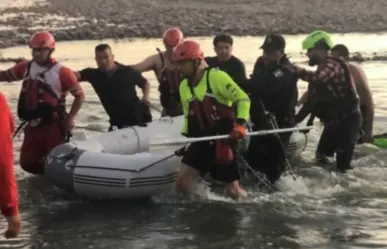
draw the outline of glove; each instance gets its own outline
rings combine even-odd
[[[247,132],[247,130],[245,126],[240,124],[236,124],[230,134],[230,138],[234,140],[238,140],[244,138],[246,136]]]

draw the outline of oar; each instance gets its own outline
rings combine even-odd
[[[151,146],[173,145],[183,145],[189,143],[208,141],[214,140],[225,139],[229,138],[229,134],[225,135],[223,135],[209,136],[197,138],[174,138],[166,140],[164,139],[157,139],[149,142],[150,147]],[[247,133],[247,136],[259,136],[272,134],[281,133],[285,133],[304,130],[309,130],[313,128],[313,126],[306,126],[304,127],[299,127],[289,128],[270,130],[264,130],[253,132],[251,132]]]

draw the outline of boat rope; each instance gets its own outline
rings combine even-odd
[[[281,152],[283,154],[283,158],[285,165],[286,170],[289,172],[295,182],[296,180],[296,178],[294,172],[290,163],[286,155],[286,147],[285,147],[279,134],[277,133],[274,134],[274,135],[277,139],[280,146]],[[263,110],[265,118],[266,117],[267,117],[270,125],[273,130],[279,129],[279,127],[275,117],[273,114],[267,111],[262,101],[263,100],[260,100],[260,104]]]
[[[137,130],[134,126],[131,126],[127,128],[131,128],[134,132],[136,136],[138,142],[137,143],[137,150],[135,151],[139,152],[141,148],[141,139],[139,134]]]
[[[183,155],[186,149],[186,146],[185,146],[178,149],[171,154],[161,159],[146,166],[138,170],[137,172],[140,172],[151,167],[169,159],[175,156],[180,157]]]
[[[261,184],[261,183],[271,191],[273,192],[277,192],[276,188],[273,185],[267,178],[265,175],[258,171],[254,170],[246,160],[241,154],[239,151],[238,149],[236,154],[245,167],[247,169],[255,176],[258,181],[257,185]]]
[[[283,153],[283,159],[287,170],[292,177],[295,182],[296,180],[296,178],[293,170],[288,158],[287,159],[286,153],[286,149],[279,134],[277,133],[273,135],[277,138],[277,139],[281,149],[281,153]],[[269,120],[270,124],[272,127],[272,129],[279,129],[277,122],[275,122],[274,117],[273,118],[269,112]]]
[[[28,121],[24,121],[20,123],[13,135],[12,139],[16,139],[15,138],[20,132],[28,123]]]

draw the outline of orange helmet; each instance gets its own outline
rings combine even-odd
[[[181,30],[177,28],[170,28],[166,30],[163,35],[163,39],[164,45],[171,47],[174,47],[180,43],[183,39],[183,34]]]
[[[37,32],[31,36],[30,40],[29,41],[29,47],[32,48],[45,48],[54,49],[55,47],[55,39],[52,34],[46,31],[41,31],[43,32]]]
[[[184,41],[178,45],[176,47],[173,52],[172,56],[172,60],[177,61],[185,60],[189,60],[204,59],[204,54],[200,46],[197,42],[191,40],[187,40],[185,41]]]

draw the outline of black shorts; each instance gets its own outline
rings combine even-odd
[[[215,163],[215,149],[213,145],[208,142],[198,142],[190,145],[187,149],[182,159],[182,163],[186,164],[186,165],[199,171],[202,177],[209,172],[212,178],[219,181],[226,183],[230,183],[240,179],[238,168],[235,158],[232,164],[228,165],[223,165]]]

